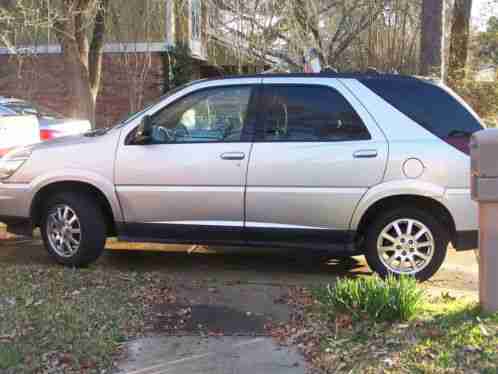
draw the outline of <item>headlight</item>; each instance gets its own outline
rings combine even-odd
[[[17,148],[7,153],[4,157],[0,159],[0,180],[4,180],[10,177],[30,158],[32,151],[32,147],[23,147],[21,148]]]

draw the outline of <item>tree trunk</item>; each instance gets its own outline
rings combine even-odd
[[[66,74],[66,81],[69,92],[69,105],[71,117],[82,119],[88,119],[94,128],[96,126],[95,115],[96,102],[101,82],[105,28],[105,13],[108,8],[109,0],[98,0],[93,4],[97,7],[91,44],[89,45],[86,27],[87,21],[82,16],[93,3],[87,0],[67,0],[63,3],[64,19],[57,23],[58,37],[62,47],[64,63]]]
[[[472,0],[455,0],[451,33],[451,38],[449,64],[448,75],[450,82],[454,82],[463,79],[465,76],[465,69],[468,53],[468,49],[470,26],[470,22],[472,6]]]
[[[71,117],[81,119],[88,119],[94,128],[95,123],[95,103],[90,86],[88,71],[80,59],[76,45],[70,45],[74,43],[66,43],[63,47],[63,56],[67,77],[67,83],[69,91],[69,104]]]
[[[80,119],[88,119],[93,126],[95,117],[88,70],[88,60],[82,48],[83,42],[83,34],[81,28],[81,20],[78,19],[81,10],[76,7],[75,3],[69,2],[64,4],[64,10],[65,20],[58,25],[58,34],[62,49],[65,72],[66,82],[69,93],[68,93],[70,113],[72,117]]]
[[[420,74],[425,76],[434,75],[441,77],[443,71],[442,66],[443,60],[443,0],[423,0],[422,11],[421,53],[420,56]]]

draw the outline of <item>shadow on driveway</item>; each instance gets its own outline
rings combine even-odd
[[[103,255],[98,261],[96,266],[125,271],[145,272],[162,271],[181,278],[210,279],[216,279],[241,282],[274,283],[299,286],[332,281],[335,276],[351,276],[370,272],[363,263],[353,258],[334,258],[305,250],[238,248],[229,247],[225,248],[216,248],[214,253],[188,253],[185,246],[171,246],[171,252],[158,252],[115,250],[106,250]],[[20,265],[52,265],[53,261],[46,252],[40,240],[20,240],[0,240],[0,261],[5,264]],[[121,248],[126,247],[126,243],[122,243]]]

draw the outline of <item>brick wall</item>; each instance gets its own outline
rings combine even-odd
[[[139,109],[147,103],[156,99],[161,95],[162,68],[161,55],[154,52],[150,57],[150,67],[145,75],[143,67],[146,63],[146,54],[131,54],[127,56],[117,53],[105,53],[103,64],[103,78],[100,92],[97,102],[96,115],[98,127],[108,126],[127,116],[131,112]],[[57,54],[48,54],[32,57],[19,58],[7,55],[0,55],[0,95],[25,99],[50,108],[60,113],[67,114],[68,102],[68,92],[65,82],[65,72],[61,56]]]

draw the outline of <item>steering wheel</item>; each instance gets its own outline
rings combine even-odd
[[[156,137],[161,139],[156,139],[160,142],[174,142],[176,138],[174,131],[171,130],[167,128],[160,126],[155,127],[155,129],[159,135],[160,136]]]
[[[191,135],[187,127],[182,123],[178,123],[174,131],[175,138],[180,136],[183,137],[190,137]],[[180,135],[177,134],[180,133]]]

